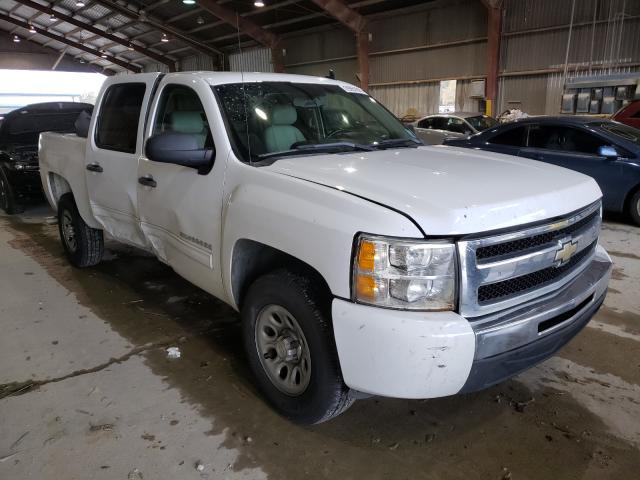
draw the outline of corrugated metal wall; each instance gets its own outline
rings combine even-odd
[[[565,61],[571,20],[572,0],[505,0],[505,10],[501,54],[501,64],[503,75],[500,80],[498,110],[509,108],[520,108],[531,114],[558,114],[564,82],[563,72]],[[640,71],[640,2],[628,0],[576,0],[568,59],[567,77],[587,75],[591,64],[593,74]]]
[[[438,80],[458,79],[458,107],[467,110],[477,108],[477,101],[469,98],[467,87],[471,79],[484,77],[486,66],[486,39],[487,17],[485,8],[480,0],[451,0],[429,3],[422,6],[371,18],[370,73],[371,93],[400,116],[413,108],[423,115],[438,110]],[[573,0],[504,0],[505,9],[501,47],[501,73],[497,113],[508,107],[517,107],[533,114],[558,114],[563,80],[563,72]],[[595,74],[600,71],[638,71],[640,67],[640,0],[575,0],[568,71],[570,76],[584,74],[590,63]],[[337,24],[289,35],[284,38],[286,72],[324,77],[332,68],[338,78],[356,84],[357,65],[354,34],[345,27]],[[272,71],[271,52],[265,48],[255,48],[228,55],[232,70],[259,71]],[[210,58],[195,57],[181,62],[180,69],[213,69]]]
[[[370,30],[372,37],[370,48],[370,92],[397,115],[403,115],[412,109],[424,115],[438,110],[439,79],[467,79],[484,75],[486,32],[486,11],[479,0],[453,0],[448,2],[406,11],[401,13],[371,19]],[[331,68],[335,71],[336,78],[356,84],[357,65],[354,34],[344,27],[336,26],[315,32],[291,35],[285,39],[286,54],[285,59],[287,73],[325,76]],[[470,106],[469,98],[462,98],[460,104]]]
[[[271,54],[271,50],[268,48],[253,48],[244,50],[240,53],[231,53],[228,58],[231,71],[260,72],[273,72],[273,68]]]

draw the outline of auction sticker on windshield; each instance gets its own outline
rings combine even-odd
[[[353,93],[365,95],[367,94],[363,90],[356,86],[349,84],[341,84],[340,87],[345,91],[349,93]]]

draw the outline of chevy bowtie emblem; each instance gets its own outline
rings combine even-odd
[[[555,261],[559,262],[558,266],[562,266],[568,262],[576,251],[578,245],[577,241],[570,240],[561,241],[557,251],[555,255]]]

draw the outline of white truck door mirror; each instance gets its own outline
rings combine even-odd
[[[196,169],[202,174],[207,173],[212,165],[215,155],[215,149],[211,148],[200,148],[197,135],[185,133],[167,132],[151,136],[146,143],[146,155],[150,160],[161,163],[170,163]]]

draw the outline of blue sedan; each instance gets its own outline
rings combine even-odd
[[[635,224],[640,225],[640,130],[614,121],[584,117],[533,117],[512,123],[505,124],[486,130],[467,139],[454,139],[445,141],[446,145],[478,149],[513,155],[550,163],[581,172],[594,178],[603,192],[603,208],[608,211],[628,213]]]

